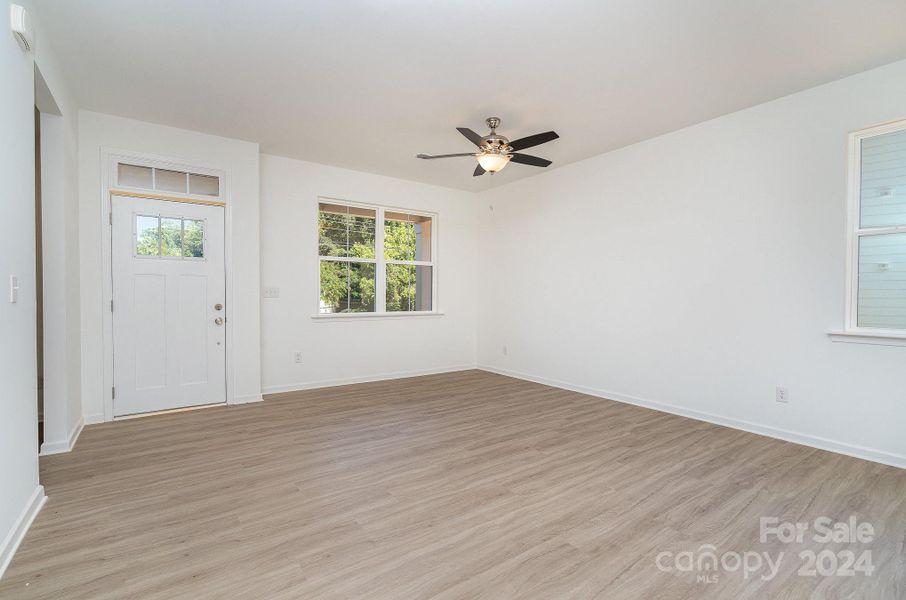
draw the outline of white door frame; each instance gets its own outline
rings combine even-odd
[[[225,296],[228,317],[225,324],[226,330],[226,404],[236,404],[235,394],[236,362],[234,356],[233,327],[234,304],[232,260],[232,203],[229,171],[198,161],[111,148],[101,147],[101,214],[102,276],[103,286],[102,303],[100,307],[102,318],[102,375],[104,399],[104,422],[114,421],[113,400],[113,334],[111,304],[113,296],[112,289],[112,227],[110,221],[113,191],[132,191],[139,195],[155,194],[152,190],[145,190],[116,186],[116,164],[120,162],[219,176],[221,181],[221,194],[219,199],[224,202],[224,263],[226,285]],[[191,199],[209,200],[212,198],[185,194],[166,194]]]

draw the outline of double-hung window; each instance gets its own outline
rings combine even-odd
[[[436,278],[435,252],[436,240],[436,215],[394,208],[349,203],[323,198],[319,203],[318,218],[319,250],[319,314],[355,313],[425,313],[434,311]]]
[[[846,330],[853,334],[906,336],[906,120],[856,132],[850,135],[850,183],[848,220],[849,224],[847,321]]]

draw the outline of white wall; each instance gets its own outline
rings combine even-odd
[[[280,298],[262,298],[262,379],[264,393],[355,381],[470,367],[475,363],[476,288],[477,204],[475,194],[262,154],[261,171],[262,285],[280,288]],[[338,320],[312,320],[318,305],[317,208],[319,196],[390,206],[438,212],[437,231],[438,308],[444,316],[395,317],[362,321]],[[294,363],[295,351],[302,351],[303,363]]]
[[[40,73],[36,73],[35,101],[41,112],[42,243],[44,314],[44,442],[41,453],[67,451],[81,427],[82,415],[80,392],[79,264],[78,191],[78,110],[46,36],[41,36],[35,61]],[[30,10],[37,31],[42,33],[40,6]]]
[[[42,145],[47,142],[48,163],[42,173],[44,237],[44,307],[51,307],[50,328],[45,327],[45,380],[53,389],[45,388],[45,437],[67,437],[81,417],[78,392],[78,279],[74,269],[78,263],[77,190],[77,115],[67,84],[59,71],[52,46],[41,34],[41,11],[29,1],[23,0],[38,33],[33,55],[23,53],[9,32],[10,2],[0,2],[0,28],[7,34],[0,36],[0,75],[4,84],[0,90],[0,171],[1,198],[0,203],[0,283],[3,292],[0,306],[0,466],[0,576],[20,539],[44,500],[43,489],[39,484],[37,455],[35,255],[34,170],[34,106],[55,111],[56,115],[42,114]],[[19,297],[15,305],[9,302],[9,277],[13,274],[19,278]],[[35,68],[41,70],[40,90],[36,90]]]
[[[101,156],[104,149],[169,157],[182,162],[226,171],[228,186],[228,253],[232,254],[232,304],[227,307],[232,336],[233,369],[228,375],[234,402],[260,399],[259,266],[259,157],[257,144],[80,110],[79,122],[81,259],[82,395],[84,412],[87,423],[104,420],[104,406],[110,395],[112,376],[103,359],[105,335],[109,335],[109,310],[103,295],[105,287],[102,265],[104,244],[109,245],[109,239],[104,237],[104,205],[110,201],[102,195]]]
[[[0,332],[0,468],[0,575],[4,569],[16,542],[17,528],[38,486],[35,325],[34,142],[33,59],[21,51],[9,30],[10,2],[1,2],[0,8],[0,76],[3,82],[0,94],[0,201]],[[10,275],[17,275],[19,283],[18,303],[9,302]]]
[[[906,348],[831,342],[826,332],[842,328],[844,312],[844,231],[848,131],[906,117],[906,60],[774,101],[483,193],[479,283],[483,298],[478,325],[480,365],[628,401],[658,403],[659,407],[906,466]],[[789,386],[790,404],[775,403],[775,385]]]

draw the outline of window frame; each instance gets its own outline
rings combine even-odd
[[[181,215],[177,216],[169,213],[159,212],[155,214],[148,211],[132,211],[132,250],[133,258],[137,260],[160,260],[202,262],[207,262],[207,245],[208,219],[204,217],[189,217]],[[203,222],[202,243],[202,256],[166,256],[161,254],[160,239],[158,239],[158,255],[142,255],[137,252],[138,240],[138,217],[149,217],[158,219],[158,228],[162,227],[160,221],[165,218],[181,220],[181,239],[183,243],[182,252],[185,252],[185,220]]]
[[[375,259],[352,257],[332,257],[320,255],[318,236],[314,240],[317,265],[315,270],[316,284],[316,299],[314,319],[357,319],[392,318],[442,315],[438,308],[438,259],[437,255],[438,239],[438,213],[434,212],[394,206],[359,202],[325,196],[318,196],[315,206],[315,228],[317,228],[321,203],[375,211]],[[354,262],[375,264],[375,299],[373,312],[334,313],[320,313],[320,264],[324,260],[338,262]],[[384,258],[384,217],[386,212],[392,212],[427,217],[431,219],[430,261],[406,260],[388,260]],[[387,312],[386,307],[386,266],[389,264],[428,266],[432,268],[432,283],[431,288],[432,298],[431,311],[397,311]]]
[[[906,233],[906,225],[874,227],[861,227],[861,216],[862,167],[861,160],[862,141],[869,138],[906,130],[906,119],[903,119],[851,132],[849,138],[848,188],[846,226],[846,286],[844,331],[836,335],[870,338],[906,339],[906,329],[859,327],[858,322],[859,261],[859,242],[864,237],[902,233]],[[837,341],[851,341],[844,338]]]
[[[168,160],[116,152],[110,155],[110,164],[108,189],[112,191],[128,192],[140,197],[183,199],[190,202],[203,204],[208,203],[226,205],[227,194],[226,189],[228,184],[226,171],[206,167],[173,162]],[[120,181],[119,172],[120,165],[152,169],[152,187],[130,186]],[[156,171],[174,171],[186,174],[186,192],[159,190],[156,185]],[[214,178],[218,180],[218,195],[191,193],[191,175]]]

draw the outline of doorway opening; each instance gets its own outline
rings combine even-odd
[[[78,276],[77,235],[77,199],[69,193],[74,183],[66,178],[67,142],[67,127],[60,108],[36,64],[34,70],[34,160],[35,306],[35,337],[37,432],[39,453],[43,455],[69,451],[81,428],[81,414],[78,391],[78,359],[73,351],[79,341],[77,324],[78,310],[77,290]]]
[[[41,183],[41,114],[39,108],[34,106],[35,156],[34,180],[35,198],[34,208],[35,214],[35,282],[36,304],[36,371],[37,375],[36,390],[38,425],[38,449],[44,443],[44,337],[43,258],[42,192]]]

